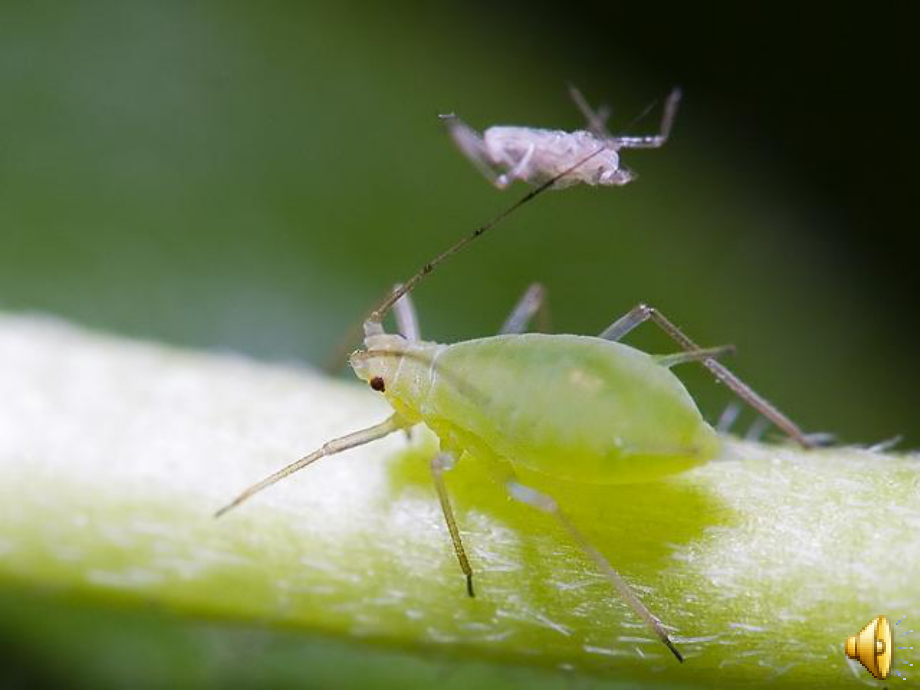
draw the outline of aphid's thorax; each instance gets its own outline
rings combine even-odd
[[[560,188],[581,182],[591,185],[622,185],[634,178],[628,170],[621,168],[615,141],[602,139],[590,132],[582,130],[571,132],[556,130],[509,126],[492,126],[483,133],[483,140],[493,164],[510,169],[523,165],[516,175],[533,184],[543,183],[567,171],[580,160],[603,148],[605,149],[557,181],[554,186]]]
[[[400,335],[381,334],[369,336],[365,340],[366,350],[358,350],[350,356],[350,363],[357,376],[368,383],[375,390],[384,394],[389,402],[400,415],[410,422],[423,421],[417,410],[420,401],[426,399],[435,378],[436,362],[438,355],[446,346],[424,341],[408,341]]]
[[[484,449],[514,464],[554,477],[587,483],[603,484],[642,481],[679,472],[714,457],[720,444],[714,431],[704,420],[680,380],[648,354],[622,344],[583,336],[531,334],[493,337],[451,345],[438,356],[439,380],[431,388],[421,412],[425,422],[442,437],[456,438],[473,452]],[[452,384],[453,379],[465,382],[465,389]]]

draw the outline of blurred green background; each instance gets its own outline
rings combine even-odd
[[[641,179],[620,190],[577,188],[545,195],[423,284],[416,294],[425,336],[448,342],[492,333],[530,280],[548,285],[554,330],[593,334],[641,300],[655,304],[703,344],[735,343],[740,349],[732,367],[808,430],[833,432],[846,442],[873,442],[901,433],[909,447],[920,441],[912,404],[920,377],[913,340],[916,234],[911,232],[917,139],[908,102],[916,73],[907,17],[859,11],[712,9],[591,3],[579,6],[536,3],[498,8],[489,3],[158,3],[93,1],[82,3],[3,3],[0,13],[0,309],[52,313],[104,330],[198,347],[318,365],[388,286],[518,197],[525,187],[498,193],[455,150],[435,116],[453,110],[478,129],[497,123],[573,128],[582,124],[565,91],[568,81],[614,107],[613,128],[630,126],[636,115],[678,83],[686,92],[672,140],[663,151],[630,153],[625,159]],[[716,416],[729,398],[703,374],[686,370],[685,378],[709,416]],[[649,327],[630,341],[659,352],[674,348]],[[655,109],[629,130],[638,134],[658,127]]]
[[[454,148],[434,116],[454,110],[477,128],[502,122],[574,128],[582,122],[564,92],[567,81],[579,84],[591,100],[610,102],[622,127],[677,82],[687,91],[672,142],[663,150],[626,156],[641,180],[620,190],[578,189],[547,195],[429,281],[417,294],[427,336],[450,341],[491,333],[529,280],[547,283],[556,330],[593,334],[641,299],[657,305],[703,343],[737,343],[736,368],[808,429],[835,432],[848,441],[873,441],[898,433],[917,443],[910,397],[919,377],[909,332],[908,270],[907,215],[894,229],[883,226],[892,204],[905,203],[910,179],[900,179],[891,149],[915,145],[909,126],[897,127],[909,66],[885,63],[891,90],[858,79],[889,56],[875,53],[894,37],[869,33],[862,17],[840,30],[819,15],[791,29],[782,17],[706,16],[676,14],[602,5],[564,11],[549,5],[496,9],[488,5],[166,3],[99,2],[67,4],[5,3],[1,14],[0,307],[50,312],[104,329],[201,347],[237,350],[261,357],[318,363],[387,286],[507,204],[524,190],[499,193],[484,182]],[[700,374],[693,391],[715,412],[726,398]],[[634,341],[660,351],[671,345],[645,333]],[[657,112],[633,126],[635,132],[655,130]],[[862,36],[857,56],[847,35]]]

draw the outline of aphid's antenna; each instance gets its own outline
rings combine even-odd
[[[431,273],[441,263],[460,251],[473,241],[487,232],[519,208],[551,188],[557,182],[607,149],[606,145],[602,146],[584,158],[562,172],[530,191],[513,204],[452,246],[421,267],[421,269],[400,287],[392,292],[369,316],[365,323],[365,335],[379,334],[382,320],[397,301],[404,295],[412,291],[419,282]]]

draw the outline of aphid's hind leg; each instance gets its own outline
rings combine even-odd
[[[219,517],[257,493],[303,468],[321,458],[333,455],[380,439],[406,426],[406,422],[395,413],[386,420],[378,424],[346,435],[327,442],[319,449],[288,465],[268,477],[246,489],[233,500],[215,513],[215,517]]]
[[[683,657],[672,641],[661,621],[643,604],[627,583],[612,566],[605,556],[589,542],[585,536],[575,526],[551,496],[524,485],[514,478],[506,482],[507,491],[511,497],[555,517],[567,533],[592,560],[629,606],[646,624],[649,628],[670,650],[679,661],[683,662]]]
[[[719,362],[710,357],[701,361],[716,377],[742,399],[780,429],[804,447],[809,448],[815,447],[815,442],[784,414]],[[699,347],[674,324],[655,308],[644,304],[639,304],[601,333],[599,337],[613,341],[618,341],[637,326],[649,320],[653,322],[684,349],[689,352],[700,351]]]
[[[549,310],[546,303],[546,291],[543,285],[539,283],[533,283],[528,288],[508,316],[498,334],[518,334],[526,331],[530,322],[536,314],[538,318],[538,329],[542,332],[548,332],[550,328]]]
[[[473,573],[461,539],[443,475],[446,470],[452,469],[455,463],[454,456],[444,452],[438,454],[432,459],[430,468],[439,500],[460,567],[466,577],[467,591],[470,598],[475,597],[473,585]]]
[[[671,91],[666,101],[658,134],[649,136],[620,136],[612,137],[613,147],[619,149],[659,148],[664,145],[668,140],[676,115],[682,92],[678,87]]]
[[[463,122],[453,113],[439,115],[440,119],[444,121],[452,138],[460,150],[473,164],[487,180],[500,189],[504,189],[507,185],[507,181],[501,182],[501,178],[498,174],[481,135]]]
[[[570,84],[569,87],[569,94],[578,109],[587,120],[588,130],[599,137],[606,139],[614,139],[613,135],[608,130],[606,125],[611,113],[609,106],[603,105],[599,107],[597,111],[592,108],[578,88]]]
[[[732,344],[710,348],[706,348],[697,350],[687,350],[675,354],[654,356],[659,365],[669,368],[681,364],[691,362],[701,362],[710,358],[717,358],[729,354],[735,354],[735,348]]]

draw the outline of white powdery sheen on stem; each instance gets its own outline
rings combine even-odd
[[[573,504],[572,514],[662,619],[673,626],[689,662],[678,669],[654,641],[636,641],[636,620],[572,546],[542,518],[512,505],[471,463],[462,461],[446,476],[459,504],[458,518],[477,578],[478,599],[468,600],[426,472],[431,438],[417,433],[408,454],[401,434],[317,463],[216,521],[210,515],[246,486],[341,434],[382,421],[391,412],[379,396],[362,386],[332,380],[305,369],[261,363],[242,356],[196,352],[100,334],[49,318],[0,315],[0,577],[162,602],[183,611],[216,613],[240,619],[279,620],[310,629],[381,638],[403,645],[455,645],[516,661],[573,665],[638,678],[655,669],[703,682],[723,673],[747,681],[785,679],[806,682],[817,663],[824,683],[855,683],[842,654],[842,640],[881,612],[895,618],[920,611],[920,463],[917,458],[843,449],[812,451],[728,441],[721,458],[666,483],[596,492],[603,498],[589,510]]]

